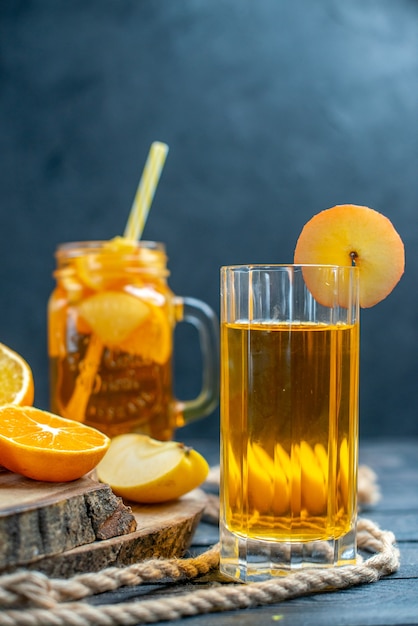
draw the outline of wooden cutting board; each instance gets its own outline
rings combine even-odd
[[[124,502],[113,494],[109,486],[95,481],[93,475],[68,483],[44,483],[28,479],[0,468],[0,574],[21,568],[38,570],[54,577],[68,577],[81,572],[96,571],[111,565],[126,565],[151,557],[180,557],[189,545],[206,504],[206,495],[198,489],[175,502],[153,505],[139,505]]]

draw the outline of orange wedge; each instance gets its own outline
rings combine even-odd
[[[30,367],[26,361],[18,354],[3,344],[0,344],[0,405],[11,403],[17,405],[32,405],[34,397],[34,385],[32,372]]]
[[[51,482],[63,482],[75,480],[92,470],[104,456],[110,444],[110,438],[93,428],[72,420],[66,419],[34,407],[22,407],[9,404],[0,407],[0,464],[9,470],[35,480]]]

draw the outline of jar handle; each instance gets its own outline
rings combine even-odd
[[[219,323],[216,315],[210,306],[198,299],[190,297],[176,297],[175,302],[177,313],[177,321],[191,324],[197,329],[202,357],[202,386],[200,392],[196,398],[188,400],[177,400],[176,407],[178,427],[208,415],[217,407],[219,400]]]

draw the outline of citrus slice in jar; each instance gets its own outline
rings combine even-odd
[[[48,353],[50,357],[58,357],[61,355],[65,355],[66,351],[65,338],[66,340],[67,308],[67,302],[59,293],[56,289],[48,301]]]
[[[77,310],[82,319],[87,323],[90,328],[105,345],[109,347],[119,347],[122,342],[138,327],[144,324],[145,320],[150,316],[151,310],[148,304],[133,296],[122,292],[112,291],[106,292],[99,292],[87,298],[77,306]]]
[[[34,382],[31,367],[20,355],[3,344],[0,344],[0,404],[12,403],[16,405],[31,405],[34,398]]]
[[[51,482],[65,482],[77,479],[91,471],[103,458],[110,444],[110,440],[107,436],[95,429],[78,422],[32,407],[23,407],[9,404],[0,407],[0,463],[9,470],[35,480]]]
[[[123,351],[129,354],[140,356],[145,360],[149,360],[161,365],[167,361],[171,353],[172,344],[170,323],[165,310],[160,306],[147,302],[150,312],[149,316],[139,325],[135,329],[128,337],[119,344],[119,348]]]
[[[79,281],[87,287],[96,291],[107,289],[116,284],[120,279],[122,274],[126,271],[127,257],[129,255],[137,254],[137,242],[121,237],[116,237],[108,241],[105,241],[102,246],[96,249],[94,248],[82,256],[76,257],[74,263]]]

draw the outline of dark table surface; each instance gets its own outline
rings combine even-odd
[[[360,515],[376,523],[380,528],[391,531],[395,534],[401,557],[401,564],[397,572],[372,584],[366,584],[339,591],[318,593],[275,604],[246,609],[200,615],[170,621],[172,625],[205,626],[255,625],[266,626],[279,622],[293,626],[364,626],[389,626],[418,624],[418,440],[400,441],[377,441],[365,440],[360,446],[360,463],[371,467],[377,475],[381,496],[380,501],[361,511]],[[92,598],[88,601],[95,605],[128,602],[173,597],[219,584],[209,576],[192,581],[146,585],[139,588],[127,587]],[[196,555],[205,551],[219,539],[217,525],[201,522],[194,535],[192,543],[186,556]],[[216,441],[200,439],[189,442],[213,464],[218,463],[218,446]]]

